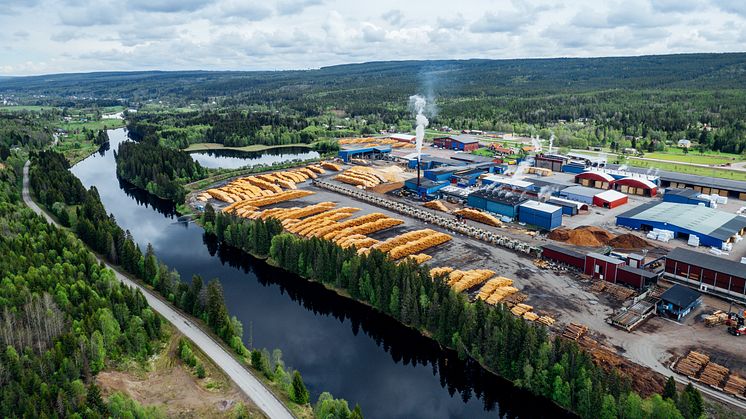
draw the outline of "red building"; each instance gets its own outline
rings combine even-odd
[[[459,136],[438,137],[433,140],[434,145],[443,148],[463,151],[468,152],[476,150],[480,148],[479,141],[476,137],[469,135],[457,135]]]
[[[580,270],[584,270],[585,264],[585,254],[563,247],[552,244],[546,244],[542,246],[542,257],[552,260],[559,263],[563,263],[577,268]]]
[[[613,187],[615,180],[612,176],[607,173],[595,171],[587,171],[579,174],[575,176],[575,182],[587,187],[593,187],[601,189],[610,189]]]
[[[657,185],[654,183],[646,179],[634,178],[627,177],[615,181],[614,185],[616,190],[626,193],[635,195],[655,197],[657,193]]]
[[[593,197],[593,205],[604,208],[610,209],[626,204],[628,201],[628,196],[620,192],[613,190],[608,190],[598,194]]]
[[[617,282],[617,270],[625,264],[623,260],[597,253],[590,253],[586,255],[585,262],[584,273],[595,279],[601,279],[615,283]]]
[[[707,254],[683,248],[674,248],[666,257],[665,271],[667,276],[709,293],[724,296],[734,297],[746,301],[746,265]]]
[[[617,268],[616,282],[628,285],[637,289],[641,289],[646,285],[656,280],[658,275],[652,272],[630,266],[624,265]]]

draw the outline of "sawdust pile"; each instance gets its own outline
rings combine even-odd
[[[643,239],[632,234],[625,234],[617,236],[599,227],[593,226],[582,226],[574,229],[568,229],[564,228],[555,230],[550,233],[548,237],[553,240],[558,241],[577,246],[595,247],[599,247],[607,245],[617,248],[624,249],[637,249],[651,247],[649,243]]]

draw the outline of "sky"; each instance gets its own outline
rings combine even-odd
[[[0,75],[18,75],[121,70],[273,70],[317,68],[329,65],[383,60],[616,56],[694,52],[746,52],[746,0],[456,0],[379,0],[373,1],[303,0],[0,0]]]

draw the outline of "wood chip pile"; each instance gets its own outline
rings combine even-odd
[[[676,363],[675,370],[684,375],[691,377],[696,377],[699,373],[709,361],[709,356],[695,351],[690,351],[686,357],[682,358]]]
[[[737,395],[743,395],[746,390],[746,379],[734,374],[731,374],[726,383],[723,389],[726,393]]]
[[[700,381],[711,386],[720,388],[723,382],[729,373],[729,369],[721,365],[712,362],[708,362],[699,377]]]
[[[452,236],[444,233],[436,232],[435,233],[408,243],[393,248],[388,254],[392,259],[397,260],[413,254],[420,253],[425,250],[445,243],[451,240]]]
[[[477,210],[469,208],[462,209],[456,210],[453,213],[474,221],[493,226],[498,227],[502,225],[501,221],[495,217],[487,213]]]
[[[424,207],[448,213],[449,212],[450,212],[448,208],[439,200],[433,200],[423,204]]]
[[[578,341],[588,330],[587,326],[581,324],[575,323],[569,323],[565,328],[562,334],[562,336],[566,338],[571,340]]]

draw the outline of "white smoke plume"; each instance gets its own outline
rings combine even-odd
[[[414,95],[409,98],[411,107],[413,108],[416,113],[416,148],[418,163],[421,159],[422,147],[425,133],[425,129],[430,122],[424,114],[427,106],[427,100],[422,96],[418,95]]]
[[[549,143],[548,153],[551,154],[553,150],[553,143],[555,139],[555,136],[553,132],[552,132],[550,136]]]
[[[536,136],[531,136],[531,142],[535,152],[538,154],[542,151],[542,144],[540,139],[538,135]]]

